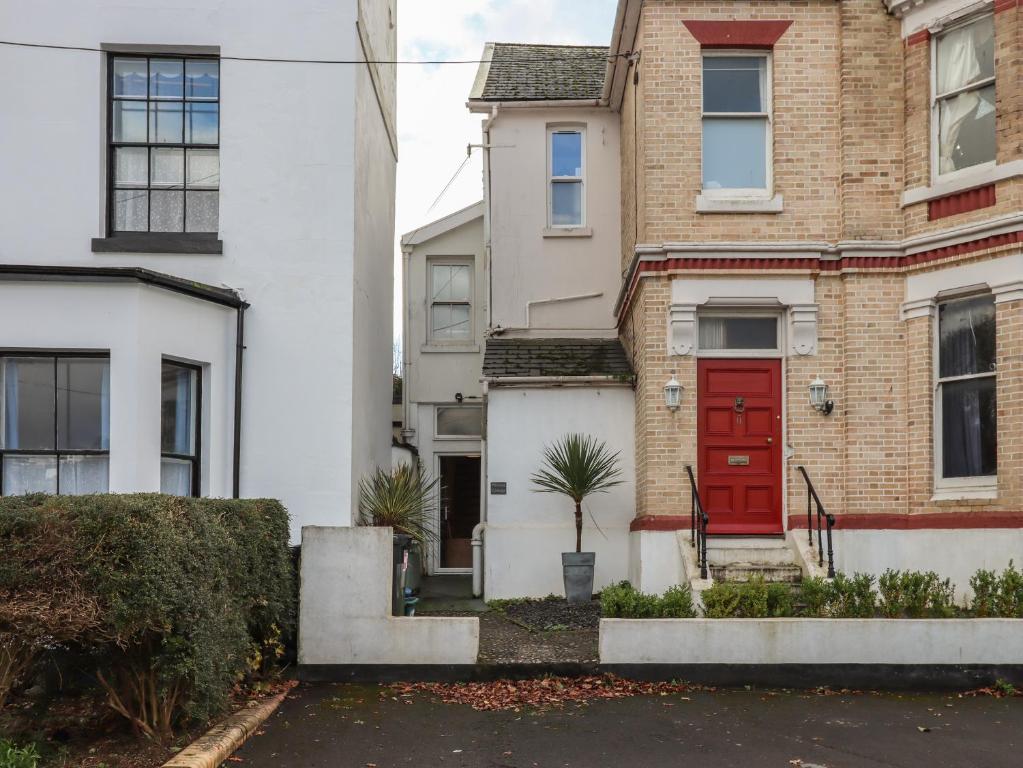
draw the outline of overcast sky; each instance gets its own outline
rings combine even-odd
[[[478,68],[476,64],[428,66],[398,66],[398,112],[399,158],[397,177],[396,224],[397,236],[482,199],[482,166],[478,149],[453,186],[432,211],[428,209],[464,158],[467,144],[480,142],[481,115],[470,115],[465,105]],[[584,44],[608,45],[617,0],[398,0],[398,42],[399,60],[480,59],[485,42]],[[395,337],[400,337],[400,249],[396,246],[396,288]]]

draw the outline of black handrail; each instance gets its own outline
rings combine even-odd
[[[804,466],[800,465],[796,467],[802,475],[807,487],[807,514],[809,546],[813,548],[812,502],[816,504],[817,518],[817,530],[819,566],[823,567],[824,557],[821,529],[822,517],[826,523],[828,569],[827,573],[829,578],[834,578],[835,574],[832,535],[832,530],[835,524],[835,517],[825,511],[821,501]]]
[[[701,579],[707,579],[707,529],[709,522],[709,517],[703,509],[691,465],[685,467],[691,486],[691,542],[696,549],[698,562],[700,569]]]

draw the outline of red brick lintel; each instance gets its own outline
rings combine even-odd
[[[789,20],[725,20],[721,21],[701,20],[683,20],[683,24],[703,48],[771,49],[793,22]]]
[[[913,514],[879,513],[873,514],[848,514],[836,515],[835,530],[949,530],[972,529],[1014,529],[1023,528],[1023,512],[966,511],[960,512]],[[643,515],[632,520],[629,531],[657,531],[666,532],[691,529],[690,515]],[[789,515],[788,530],[805,530],[807,521],[803,515]]]

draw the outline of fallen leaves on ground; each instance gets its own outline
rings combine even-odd
[[[390,686],[390,691],[397,697],[409,698],[418,693],[431,694],[445,703],[466,704],[479,711],[542,709],[562,706],[568,703],[584,703],[592,700],[624,698],[643,695],[674,695],[696,690],[714,691],[716,689],[675,682],[643,682],[628,680],[611,675],[572,678],[556,677],[520,680],[499,680],[491,682],[451,683],[430,683],[424,682],[400,683]]]

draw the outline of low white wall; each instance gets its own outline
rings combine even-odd
[[[836,569],[849,575],[859,571],[879,575],[887,569],[935,571],[943,578],[949,578],[955,584],[957,599],[965,602],[972,594],[968,582],[978,569],[1001,571],[1014,559],[1017,568],[1023,567],[1023,529],[961,529],[957,530],[834,530],[833,535]],[[795,532],[805,537],[805,530]]]
[[[302,528],[301,574],[298,659],[300,665],[412,664],[476,664],[479,645],[479,623],[476,617],[391,617],[391,585],[392,533],[390,528],[356,527],[310,527]]]
[[[621,485],[590,497],[584,504],[583,550],[596,552],[595,590],[629,577],[629,526],[634,516],[634,392],[626,387],[554,388],[495,388],[489,392],[487,410],[487,481],[506,483],[507,494],[487,496],[487,528],[485,536],[484,577],[485,599],[536,597],[564,593],[560,553],[575,550],[574,503],[561,495],[535,492],[530,478],[541,466],[543,448],[570,431],[589,434],[605,441],[611,449],[620,452]]]
[[[678,535],[675,531],[637,531],[630,534],[630,556],[629,581],[639,591],[651,594],[661,594],[673,586],[689,582],[684,570]]]
[[[785,618],[775,619],[601,619],[599,642],[601,664],[948,664],[1023,664],[1023,619],[815,619]]]

